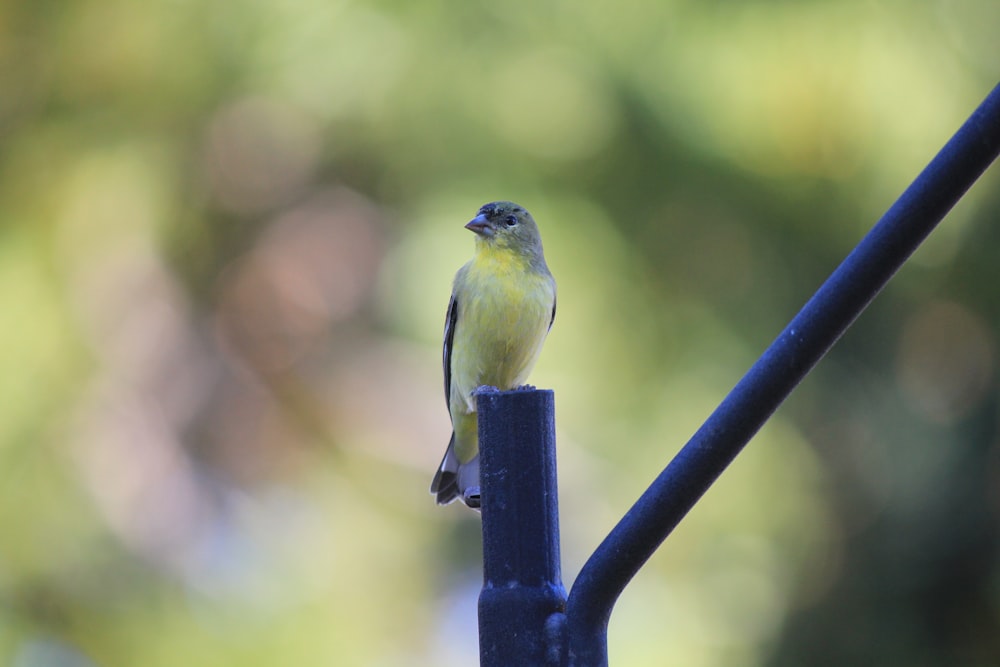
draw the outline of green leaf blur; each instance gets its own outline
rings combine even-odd
[[[427,489],[450,432],[441,386],[440,339],[452,275],[472,253],[472,236],[461,227],[485,201],[512,198],[535,214],[559,288],[559,315],[531,383],[556,390],[566,585],[599,541],[815,289],[997,82],[999,5],[993,0],[791,2],[445,3],[317,1],[52,0],[0,4],[0,605],[0,664],[27,667],[354,665],[466,665],[477,663],[476,598],[481,579],[478,518],[461,507],[436,508]],[[615,666],[1000,665],[1000,394],[998,382],[1000,179],[995,168],[980,182],[725,474],[628,588],[611,620],[610,653]]]

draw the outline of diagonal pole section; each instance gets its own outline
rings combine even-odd
[[[607,665],[607,627],[612,608],[624,587],[762,425],[858,316],[933,229],[1000,153],[1000,84],[993,91],[796,316],[604,540],[584,566],[572,588],[567,602],[568,664],[579,667],[602,667]]]

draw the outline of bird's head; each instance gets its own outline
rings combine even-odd
[[[540,236],[536,223],[528,211],[513,202],[500,201],[487,204],[481,207],[476,217],[464,226],[477,234],[479,242],[494,247],[508,248],[525,254],[542,256],[542,248]]]

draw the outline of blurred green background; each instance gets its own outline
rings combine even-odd
[[[557,396],[564,575],[568,586],[588,554],[802,304],[997,82],[999,6],[994,0],[791,2],[442,2],[50,0],[0,3],[0,662],[16,666],[476,665],[476,597],[481,579],[478,517],[461,507],[437,508],[426,490],[450,433],[441,387],[440,338],[452,274],[472,253],[473,237],[461,227],[487,200],[514,199],[536,214],[559,287],[559,316],[532,380]],[[615,666],[1000,665],[1000,398],[998,381],[1000,178],[995,167],[973,190],[701,502],[625,592],[612,618],[609,653]]]

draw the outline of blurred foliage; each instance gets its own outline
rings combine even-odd
[[[426,490],[450,431],[441,390],[439,341],[451,275],[471,254],[472,238],[461,227],[484,201],[512,198],[535,212],[560,289],[559,316],[532,382],[558,392],[564,561],[568,585],[589,552],[797,309],[966,117],[997,80],[999,6],[994,0],[751,2],[498,3],[89,1],[0,2],[0,607],[0,663],[18,667],[146,665],[467,665],[476,661],[475,601],[480,579],[478,519],[460,507],[436,508]],[[1000,179],[993,170],[974,189],[704,499],[626,591],[611,622],[613,665],[1000,665],[1000,394],[997,378],[1000,283],[994,279],[1000,232]]]

